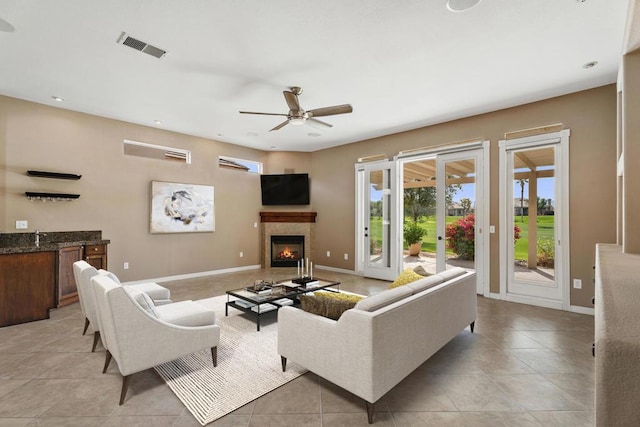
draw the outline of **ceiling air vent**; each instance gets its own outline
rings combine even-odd
[[[124,32],[120,36],[117,42],[121,44],[125,45],[137,50],[148,54],[157,58],[162,58],[166,53],[166,51],[157,47],[130,36]]]

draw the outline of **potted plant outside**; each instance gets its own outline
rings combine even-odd
[[[422,243],[422,237],[426,234],[426,230],[424,229],[415,222],[407,222],[404,227],[404,238],[406,242],[409,249],[409,256],[415,256],[419,255],[421,249]]]

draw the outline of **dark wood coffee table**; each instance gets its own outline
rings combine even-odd
[[[256,319],[257,326],[257,330],[260,331],[260,317],[272,311],[276,311],[283,306],[292,305],[299,305],[298,296],[303,294],[320,290],[335,290],[330,288],[337,288],[336,291],[339,291],[340,282],[326,280],[318,278],[314,278],[315,283],[311,282],[305,286],[294,283],[289,280],[284,281],[274,284],[270,291],[265,293],[257,293],[253,291],[248,287],[227,291],[227,301],[225,305],[225,316],[228,316],[228,308],[232,307],[243,312],[248,314]]]

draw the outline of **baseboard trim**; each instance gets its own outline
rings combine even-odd
[[[525,296],[506,293],[506,301],[520,303],[559,310],[563,310],[562,301],[556,301],[537,297]]]
[[[328,266],[316,265],[315,268],[330,271],[341,273],[354,275],[358,275],[362,276],[362,274],[354,270],[350,270],[337,268]]]
[[[163,282],[187,279],[200,277],[212,275],[216,275],[258,269],[262,268],[261,265],[250,265],[248,266],[236,267],[224,269],[207,271],[187,274],[170,276],[155,278],[127,282],[127,284],[132,284],[150,282],[154,282],[159,283]]]
[[[570,311],[572,312],[594,316],[595,312],[594,308],[579,306],[570,305]]]
[[[502,297],[500,293],[495,293],[491,292],[487,295],[484,296],[493,299],[502,300]]]

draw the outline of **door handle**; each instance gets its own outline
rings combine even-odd
[[[438,236],[438,240],[443,240],[442,236]]]
[[[364,237],[368,237],[368,234],[365,233]]]

